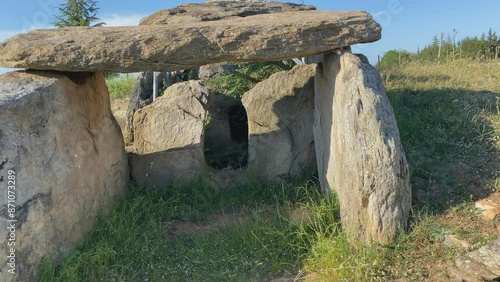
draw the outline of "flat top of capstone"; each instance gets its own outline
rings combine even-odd
[[[239,62],[270,61],[315,55],[359,43],[366,43],[378,40],[381,36],[381,28],[367,12],[357,11],[341,12],[312,10],[310,6],[297,6],[280,3],[248,3],[239,8],[234,5],[214,6],[225,14],[218,20],[195,20],[198,14],[185,8],[185,12],[172,15],[168,12],[162,11],[144,19],[141,26],[129,27],[79,27],[44,30],[37,30],[24,34],[17,35],[0,44],[0,67],[25,68],[76,72],[95,71],[118,72],[161,71],[174,71],[212,63],[228,61]],[[176,19],[190,15],[195,19],[190,22],[178,23]],[[166,11],[171,11],[182,8],[177,7]],[[157,23],[150,26],[144,23]],[[208,2],[201,7],[208,7]],[[273,9],[277,11],[269,14]]]
[[[264,14],[271,14],[296,11],[316,10],[317,9],[313,6],[289,3],[275,2],[270,2],[250,1],[246,2],[236,1],[211,1],[201,4],[183,4],[175,8],[162,10],[144,18],[140,21],[140,25],[169,24],[182,24],[190,22],[217,21],[233,18],[239,18]]]

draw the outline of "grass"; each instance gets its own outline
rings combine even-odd
[[[498,173],[500,126],[498,108],[500,88],[500,65],[496,63],[482,64],[464,61],[443,65],[413,63],[384,73],[388,94],[394,108],[404,147],[411,166],[411,176],[416,203],[419,207],[430,206],[432,211],[440,212],[465,201],[487,196],[492,190],[484,188]]]
[[[108,217],[102,218],[83,246],[57,264],[45,259],[39,270],[39,281],[268,281],[273,278],[289,276],[308,281],[385,281],[402,278],[408,281],[448,281],[446,270],[457,257],[472,249],[476,249],[498,236],[495,222],[484,221],[475,210],[473,202],[494,192],[500,192],[500,116],[499,112],[500,82],[500,64],[492,62],[483,64],[466,61],[457,61],[452,64],[410,64],[382,72],[388,95],[394,108],[404,147],[409,161],[414,205],[409,232],[398,237],[397,241],[386,245],[356,246],[350,245],[340,227],[338,203],[334,196],[324,198],[313,181],[278,186],[266,185],[256,182],[227,191],[214,190],[200,182],[194,182],[184,187],[170,187],[164,190],[154,190],[133,186]],[[198,225],[213,224],[213,214],[233,215],[237,221],[200,232],[181,234],[175,232],[177,222],[192,222]],[[468,249],[442,243],[450,234],[471,245]]]
[[[83,247],[71,254],[57,268],[49,260],[43,263],[39,276],[39,281],[143,281],[147,278],[151,281],[255,281],[278,274],[283,270],[298,271],[300,258],[306,249],[297,247],[302,245],[299,226],[287,219],[287,211],[292,203],[303,201],[315,201],[322,202],[328,215],[335,215],[326,206],[327,202],[320,197],[315,186],[305,186],[300,189],[290,186],[273,187],[256,184],[231,191],[215,191],[199,181],[185,187],[172,187],[163,191],[143,189],[139,187],[132,187],[128,194],[114,209],[110,216],[102,219]],[[192,221],[203,224],[211,213],[230,213],[239,215],[242,219],[230,225],[207,233],[182,236],[172,234],[172,220]],[[330,222],[325,222],[324,229],[330,228]],[[309,192],[317,196],[306,196]]]
[[[245,167],[248,161],[248,143],[244,142],[240,143],[234,142],[232,144],[220,151],[215,151],[205,148],[205,154],[206,162],[210,167],[218,169],[235,169]]]
[[[131,95],[136,79],[136,77],[132,76],[124,75],[126,76],[122,75],[121,76],[113,77],[109,79],[106,80],[106,82],[108,89],[111,101],[118,99],[127,97]]]

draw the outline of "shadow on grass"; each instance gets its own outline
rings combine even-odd
[[[111,214],[101,219],[82,247],[72,252],[58,266],[46,258],[41,264],[38,281],[148,281],[222,281],[264,281],[266,277],[273,277],[285,269],[297,272],[300,266],[300,258],[310,249],[309,234],[300,233],[297,226],[291,224],[285,215],[288,205],[297,201],[320,201],[321,195],[316,185],[306,185],[299,189],[295,185],[273,186],[256,183],[246,186],[235,187],[232,191],[217,191],[200,181],[195,181],[184,186],[170,187],[166,189],[148,189],[140,186],[132,185],[124,199],[115,205]],[[173,235],[173,220],[191,221],[200,224],[208,223],[206,216],[212,213],[233,214],[239,219],[226,226],[220,226],[208,232],[179,236]],[[323,206],[319,213],[320,227],[337,231],[336,226],[329,227],[331,222],[338,222],[338,206],[333,202]],[[297,240],[308,241],[299,245]],[[309,233],[314,234],[315,228]],[[287,239],[294,239],[290,243]]]
[[[411,82],[417,83],[432,82],[441,82],[448,81],[452,78],[450,76],[441,74],[436,74],[429,76],[415,76],[399,73],[389,73],[383,76],[384,81],[402,82],[406,83]]]
[[[494,127],[487,117],[498,114],[498,100],[500,94],[486,91],[477,92],[468,90],[454,89],[444,89],[414,90],[410,88],[395,88],[387,91],[394,108],[402,141],[410,165],[411,181],[413,192],[413,202],[417,209],[427,209],[432,213],[441,213],[454,206],[488,196],[492,191],[490,185],[494,180],[500,168],[500,149],[495,144],[496,133]]]

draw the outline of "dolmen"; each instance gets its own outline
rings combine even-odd
[[[218,178],[207,170],[203,154],[204,125],[212,112],[223,120],[231,108],[213,107],[218,98],[200,81],[180,82],[168,88],[159,99],[133,114],[134,143],[131,155],[127,156],[122,134],[111,112],[109,95],[103,72],[170,72],[223,62],[265,62],[322,55],[322,63],[296,66],[291,70],[277,73],[245,94],[241,102],[248,116],[248,164],[238,169],[271,181],[283,174],[299,174],[304,166],[316,166],[321,187],[325,193],[337,193],[340,203],[342,225],[352,243],[391,242],[400,230],[406,230],[411,204],[408,167],[394,115],[379,74],[362,55],[351,54],[350,45],[378,41],[381,37],[381,28],[368,13],[361,11],[319,11],[311,6],[272,2],[233,2],[218,1],[199,4],[185,4],[175,8],[160,11],[143,19],[138,27],[79,27],[37,30],[15,36],[0,43],[0,67],[26,69],[2,74],[0,78],[0,201],[1,208],[0,233],[3,243],[0,253],[0,281],[33,281],[43,255],[57,261],[81,244],[96,222],[97,215],[105,215],[126,188],[130,177],[161,189],[172,182],[201,177],[206,173],[221,185],[233,182],[232,177],[241,177],[241,172],[229,172]]]

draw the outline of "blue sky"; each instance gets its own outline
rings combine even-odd
[[[304,0],[305,4],[313,5],[322,10],[364,10],[372,14],[383,27],[382,39],[375,43],[354,46],[354,51],[366,54],[372,63],[376,63],[377,57],[392,49],[401,49],[413,52],[429,43],[434,35],[443,32],[451,34],[454,28],[458,31],[457,38],[479,35],[491,28],[500,34],[500,0],[480,0],[476,1],[466,0],[369,0],[334,1]],[[8,2],[8,8],[5,3],[0,11],[0,42],[19,32],[26,32],[35,28],[50,28],[54,20],[54,16],[57,12],[56,6],[65,0],[20,0]],[[121,25],[136,25],[141,18],[162,9],[171,8],[185,2],[199,3],[204,1],[139,0],[98,0],[99,16],[108,26]],[[302,1],[291,1],[293,3],[302,3]]]

